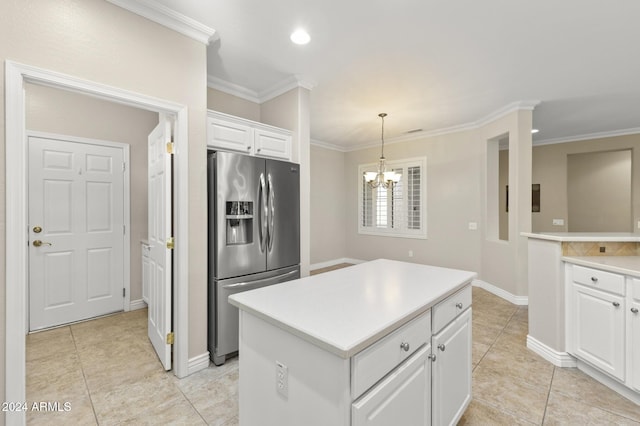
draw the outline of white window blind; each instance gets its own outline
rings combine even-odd
[[[377,171],[377,164],[359,165],[359,232],[365,234],[414,238],[426,238],[426,178],[426,157],[397,161],[387,161],[387,167],[401,176],[400,180],[390,188],[371,188],[364,178],[364,172]]]

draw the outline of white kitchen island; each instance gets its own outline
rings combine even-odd
[[[242,426],[263,425],[397,425],[455,424],[471,401],[471,282],[476,273],[380,259],[347,268],[234,295],[228,300],[240,309],[240,333],[239,402],[240,422]]]

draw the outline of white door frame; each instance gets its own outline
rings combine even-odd
[[[175,334],[174,355],[174,372],[179,378],[188,375],[188,166],[188,113],[185,105],[159,99],[122,89],[11,61],[5,61],[5,151],[6,185],[5,205],[6,211],[6,278],[6,305],[5,336],[5,401],[20,402],[26,401],[25,317],[28,270],[27,187],[27,143],[25,123],[25,82],[43,85],[74,92],[150,111],[167,113],[176,117],[174,179],[174,194],[176,205],[180,206],[174,214],[176,246],[174,254],[174,330]],[[24,424],[26,420],[24,411],[5,414],[6,424]]]
[[[65,135],[46,132],[26,130],[26,140],[28,144],[29,137],[33,137],[79,143],[87,145],[94,145],[107,147],[121,149],[123,153],[123,160],[126,166],[123,175],[123,198],[124,215],[123,217],[125,226],[123,248],[123,286],[125,293],[123,300],[123,308],[125,312],[130,310],[130,263],[130,257],[131,253],[130,246],[130,176],[130,144],[124,143]],[[30,312],[29,311],[29,301],[26,297],[25,315],[26,325],[25,334],[29,331]],[[27,163],[27,201],[29,196],[28,189],[28,160]],[[29,206],[27,204],[27,215]]]

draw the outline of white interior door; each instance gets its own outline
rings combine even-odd
[[[153,346],[166,370],[171,369],[171,343],[169,336],[172,330],[172,249],[167,247],[172,231],[172,155],[168,153],[167,143],[171,141],[171,122],[160,113],[160,122],[148,137],[148,216],[149,264],[148,311],[148,334]]]
[[[29,141],[29,274],[30,331],[36,330],[124,310],[124,297],[124,153],[122,148],[49,138],[30,136]]]

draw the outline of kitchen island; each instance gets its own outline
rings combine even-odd
[[[240,309],[240,348],[239,410],[241,425],[299,425],[448,424],[457,422],[471,400],[471,282],[476,273],[381,259],[346,268],[231,296],[228,301]]]

